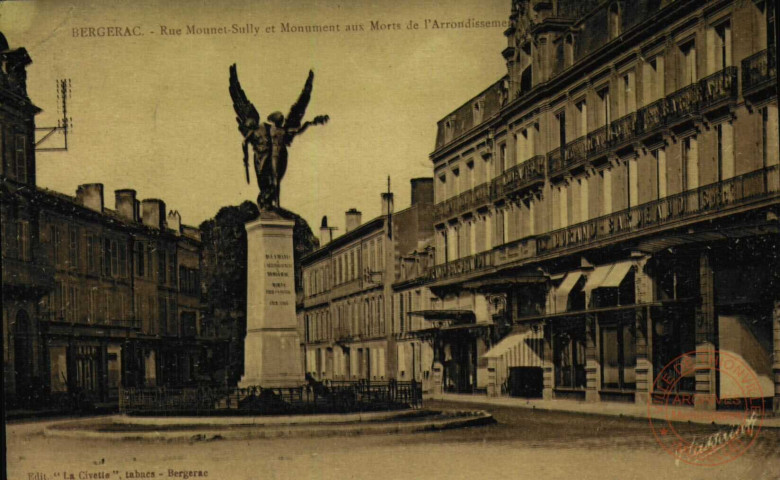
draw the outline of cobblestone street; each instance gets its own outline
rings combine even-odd
[[[198,471],[207,471],[210,479],[353,478],[389,479],[404,478],[623,479],[689,478],[694,479],[780,479],[780,430],[763,429],[755,443],[741,458],[718,467],[699,467],[675,463],[675,459],[660,449],[646,421],[490,406],[485,408],[493,414],[498,423],[491,426],[408,435],[364,436],[240,441],[220,441],[177,443],[132,441],[123,443],[64,439],[44,437],[41,432],[46,422],[13,423],[8,426],[8,475],[12,480],[65,480],[72,473],[74,478],[197,478]],[[716,431],[715,426],[681,426],[684,433],[702,435]],[[428,402],[428,408],[479,408],[478,404],[470,405]]]

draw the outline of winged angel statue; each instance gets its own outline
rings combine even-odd
[[[238,127],[244,139],[242,144],[247,183],[250,183],[248,161],[248,148],[250,143],[254,151],[254,166],[260,193],[258,197],[258,205],[261,210],[271,210],[279,207],[280,185],[287,168],[288,154],[287,150],[296,136],[304,132],[309,126],[325,124],[330,118],[326,115],[317,116],[311,121],[302,122],[307,107],[311,97],[314,73],[310,70],[304,87],[296,103],[292,105],[286,119],[282,113],[277,111],[270,114],[266,119],[271,123],[261,123],[259,114],[254,105],[249,101],[238,80],[236,65],[230,66],[230,83],[229,90],[237,117]]]

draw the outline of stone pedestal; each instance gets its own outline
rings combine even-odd
[[[272,212],[261,212],[260,218],[245,225],[247,233],[247,330],[244,348],[244,373],[238,387],[259,386],[265,388],[279,388],[296,387],[305,383],[295,308],[294,260],[293,253],[293,231],[294,221],[285,219]]]

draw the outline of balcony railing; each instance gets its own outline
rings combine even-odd
[[[731,66],[720,71],[703,78],[699,82],[701,90],[701,104],[702,108],[713,107],[726,100],[737,98],[737,67]]]
[[[555,149],[548,154],[548,170],[551,175],[573,168],[586,160],[587,156],[587,148],[588,144],[586,136],[582,136],[568,143],[561,148]]]
[[[780,191],[780,169],[777,165],[673,195],[624,210],[566,227],[538,237],[536,250],[540,254],[573,247],[582,246],[592,242],[671,223],[680,220],[723,210],[733,206],[760,198],[776,196]]]
[[[746,58],[742,62],[742,84],[743,94],[748,95],[769,86],[775,85],[777,74],[777,65],[776,50],[773,46],[768,49],[763,50]]]
[[[609,146],[609,125],[605,125],[587,134],[587,150],[588,156],[594,156],[599,155],[607,151]]]
[[[491,250],[483,252],[435,266],[430,271],[430,280],[437,280],[465,275],[474,272],[488,268],[493,266],[493,258]]]
[[[499,200],[505,196],[525,189],[544,179],[544,166],[545,156],[538,155],[510,168],[491,181],[479,185],[455,197],[439,203],[434,206],[434,222],[440,222],[482,206],[493,201]]]
[[[666,97],[665,114],[665,123],[680,121],[698,113],[701,97],[701,91],[699,83],[693,83],[674,92]]]
[[[638,129],[637,116],[636,112],[633,112],[618,119],[612,122],[610,126],[610,145],[615,146],[624,144],[631,141],[636,137]]]
[[[535,180],[544,180],[544,156],[538,155],[510,168],[492,182],[492,194],[493,200],[498,200],[504,196],[521,190],[531,185]]]
[[[556,148],[546,155],[548,176],[554,176],[577,167],[589,160],[602,155],[612,149],[620,148],[642,136],[652,134],[660,129],[692,118],[705,109],[717,106],[724,102],[737,100],[737,67],[730,66],[676,91],[660,99],[568,143],[561,148]],[[508,170],[491,182],[489,187],[485,184],[434,206],[435,221],[440,222],[486,203],[485,198],[488,194],[485,190],[490,189],[490,198],[495,201],[519,189],[524,188],[543,178],[545,156],[536,156]],[[760,53],[743,61],[743,80],[745,76],[745,61],[753,65],[754,76],[758,77],[763,74],[776,76],[775,60],[766,60],[775,56],[764,54],[763,61]],[[477,188],[481,189],[477,196]]]

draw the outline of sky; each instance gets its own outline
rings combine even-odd
[[[35,120],[39,127],[55,125],[59,114],[55,80],[69,77],[73,89],[67,112],[73,120],[68,152],[41,152],[37,154],[38,185],[72,195],[81,183],[104,183],[107,207],[114,208],[113,190],[135,188],[139,198],[160,198],[188,224],[195,225],[212,216],[222,207],[258,197],[253,170],[249,186],[244,177],[240,136],[228,90],[228,67],[237,62],[241,84],[263,118],[277,110],[286,114],[299,95],[309,69],[315,72],[314,88],[306,119],[328,113],[329,124],[310,128],[291,145],[288,169],[281,186],[281,205],[305,217],[316,234],[323,214],[343,233],[345,211],[353,207],[361,210],[365,221],[378,215],[389,174],[397,210],[410,205],[410,178],[433,176],[429,154],[433,151],[437,122],[506,73],[501,51],[507,44],[501,28],[432,29],[424,21],[508,20],[510,0],[295,1],[168,2],[26,1],[0,1],[0,27],[11,47],[25,47],[34,61],[28,68],[28,94],[43,111]],[[282,23],[293,25],[339,25],[339,32],[301,33],[281,32]],[[141,34],[136,36],[82,36],[91,27],[116,27]],[[187,26],[232,29],[249,25],[251,33],[187,34]],[[371,21],[399,25],[400,29],[371,30]],[[346,32],[346,25],[363,25],[364,31]]]

